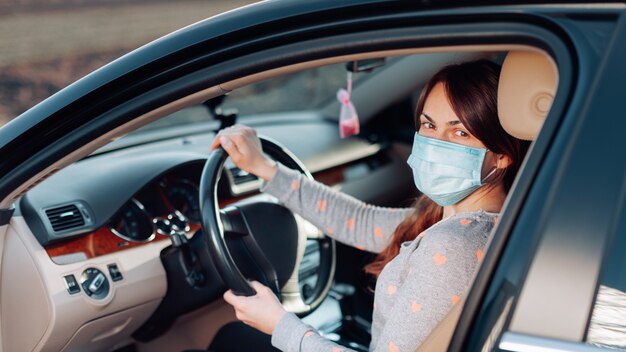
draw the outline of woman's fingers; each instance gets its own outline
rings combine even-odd
[[[213,150],[220,146],[221,144],[221,137],[230,134],[226,131],[228,131],[228,127],[227,129],[222,130],[217,133],[211,144],[211,150]]]
[[[240,140],[242,142],[253,144],[258,140],[257,134],[255,130],[249,127],[241,125],[234,125],[218,132],[211,145],[212,150],[216,149],[217,147],[221,145],[221,136],[229,136],[234,137],[236,136],[245,138]]]
[[[217,134],[213,140],[211,144],[211,150],[214,150],[220,146],[220,134]]]
[[[233,290],[227,290],[223,295],[224,300],[228,303],[232,305],[234,305],[234,300],[232,300],[236,297],[232,291]]]
[[[236,162],[242,158],[241,153],[238,148],[236,144],[233,140],[231,136],[220,136],[219,139],[220,144],[228,154],[235,163],[238,163]]]
[[[223,297],[225,301],[231,305],[237,310],[245,310],[244,308],[246,300],[249,297],[243,296],[236,296],[232,290],[228,290],[224,293]]]
[[[252,296],[238,296],[234,294],[232,290],[228,290],[224,293],[223,297],[225,301],[234,307],[238,310],[245,310],[246,302],[250,302],[250,299],[257,299],[261,298],[267,294],[266,290],[273,295],[273,292],[268,288],[262,284],[256,281],[249,282],[256,292],[256,294]]]
[[[267,292],[265,291],[271,291],[268,287],[255,280],[250,281],[250,283],[252,287],[257,293],[258,294],[262,294]]]

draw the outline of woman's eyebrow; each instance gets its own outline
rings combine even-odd
[[[434,124],[434,120],[429,116],[426,113],[422,112],[422,114],[420,115],[422,115],[430,122]]]
[[[446,124],[449,126],[454,126],[462,123],[461,122],[460,120],[451,120],[453,121],[448,121]],[[430,122],[434,124],[435,124],[434,120],[429,116],[425,113],[422,112],[421,116],[422,115]]]

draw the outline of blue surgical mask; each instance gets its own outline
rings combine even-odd
[[[415,184],[420,191],[441,206],[448,206],[459,202],[484,184],[481,178],[481,170],[487,149],[477,148],[462,145],[423,136],[416,132],[414,140],[412,152],[407,161],[413,171]],[[493,169],[485,178],[489,177],[497,169]]]

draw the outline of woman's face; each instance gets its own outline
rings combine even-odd
[[[469,132],[455,113],[449,101],[442,83],[438,83],[433,88],[425,100],[424,107],[420,119],[419,134],[424,136],[463,145],[479,148],[486,148],[484,144]]]
[[[433,88],[427,97],[424,106],[420,119],[419,134],[424,136],[467,146],[486,149],[486,146],[477,138],[470,133],[467,128],[463,125],[450,104],[443,83],[438,83]],[[485,157],[481,171],[482,177],[485,177],[494,167],[498,167],[498,156],[489,151]],[[502,167],[507,167],[511,160],[507,158]]]

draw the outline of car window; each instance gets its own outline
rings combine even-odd
[[[345,88],[347,76],[344,63],[324,66],[266,80],[240,88],[229,93],[222,106],[224,109],[235,108],[243,115],[314,109],[335,98],[335,94],[339,88]],[[357,80],[364,75],[354,74],[353,81]]]
[[[245,86],[228,93],[220,107],[223,111],[234,109],[240,116],[244,116],[292,111],[299,111],[312,110],[330,102],[335,98],[337,90],[341,88],[346,88],[347,80],[346,63],[335,64],[323,66],[265,80]],[[195,105],[181,110],[147,125],[136,131],[142,131],[160,129],[188,124],[211,121],[215,119],[205,105]],[[357,82],[367,74],[358,73],[352,75],[353,82]]]
[[[623,253],[626,249],[626,214],[622,208],[620,221],[613,238],[607,247],[605,254],[605,259],[600,274],[598,287],[587,331],[587,342],[602,347],[607,347],[613,349],[626,350],[626,257]]]

